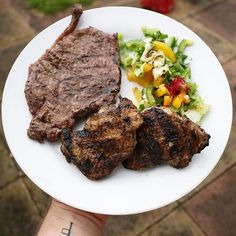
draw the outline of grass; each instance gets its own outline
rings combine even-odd
[[[84,5],[86,5],[90,4],[92,0],[27,0],[27,2],[29,5],[29,6],[37,9],[42,12],[46,14],[53,14],[57,12],[65,9],[72,6],[72,5],[76,3],[80,3]]]

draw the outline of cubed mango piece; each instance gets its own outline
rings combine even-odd
[[[160,97],[164,95],[169,95],[169,91],[168,90],[164,84],[161,84],[155,92],[155,94],[154,92],[155,96]]]
[[[172,105],[177,109],[179,109],[181,107],[183,100],[184,99],[182,95],[178,94],[180,95],[178,95],[175,97],[173,99]]]
[[[170,107],[171,105],[172,100],[172,96],[166,95],[164,97],[164,106],[166,107]]]

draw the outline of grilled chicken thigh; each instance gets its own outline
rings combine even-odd
[[[66,157],[67,161],[76,165],[84,175],[93,180],[99,179],[110,174],[118,165],[132,154],[136,144],[136,130],[139,128],[143,121],[142,116],[128,99],[123,98],[117,108],[113,106],[100,110],[100,112],[90,117],[87,121],[83,130],[71,133],[68,129],[63,129],[62,134],[62,143],[61,150]]]
[[[137,131],[137,144],[132,156],[123,162],[125,168],[136,170],[140,170],[149,168],[165,162],[176,168],[182,168],[188,165],[193,155],[202,151],[209,143],[210,136],[199,126],[194,123],[186,117],[182,117],[167,108],[161,107],[152,107],[143,111],[142,114],[144,121],[143,123]]]

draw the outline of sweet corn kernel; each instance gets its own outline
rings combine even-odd
[[[169,107],[170,106],[172,101],[172,97],[168,95],[165,95],[164,98],[164,106]]]
[[[157,90],[156,90],[154,94],[156,95],[154,96],[160,97],[164,95],[169,95],[169,91],[168,90],[164,84],[161,84]]]
[[[163,77],[159,77],[157,78],[153,81],[153,85],[156,89],[157,88],[163,83],[164,78]]]
[[[148,72],[152,70],[153,66],[151,64],[147,63],[146,62],[143,66],[143,70],[144,72]]]
[[[176,95],[178,96],[174,97],[172,104],[176,109],[179,109],[182,104],[183,100],[184,99],[182,95]]]

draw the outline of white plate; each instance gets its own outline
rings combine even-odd
[[[109,33],[120,32],[124,34],[125,39],[138,38],[142,37],[141,29],[143,25],[160,28],[162,32],[177,36],[179,39],[188,38],[194,40],[194,45],[186,50],[191,60],[192,79],[199,85],[200,94],[211,106],[211,111],[204,120],[202,127],[211,135],[210,146],[204,149],[201,154],[195,155],[192,162],[187,168],[179,170],[167,166],[157,167],[151,170],[140,172],[127,170],[122,167],[118,168],[106,179],[95,182],[89,180],[80,173],[74,166],[67,163],[59,149],[60,143],[54,144],[49,143],[41,144],[28,138],[26,134],[31,118],[24,94],[24,88],[29,65],[37,60],[69,24],[71,17],[67,17],[50,26],[34,38],[21,53],[15,62],[10,72],[4,89],[2,109],[2,116],[5,135],[10,148],[17,162],[30,179],[43,190],[53,197],[71,206],[92,212],[108,214],[129,214],[143,212],[162,207],[180,198],[191,191],[205,179],[218,162],[225,148],[231,128],[232,116],[232,104],[231,95],[227,79],[219,62],[207,45],[194,33],[189,29],[176,21],[160,14],[145,10],[125,7],[108,7],[85,11],[79,22],[79,28],[92,26]],[[134,85],[129,83],[123,73],[121,92],[122,96],[132,98],[131,89]]]

